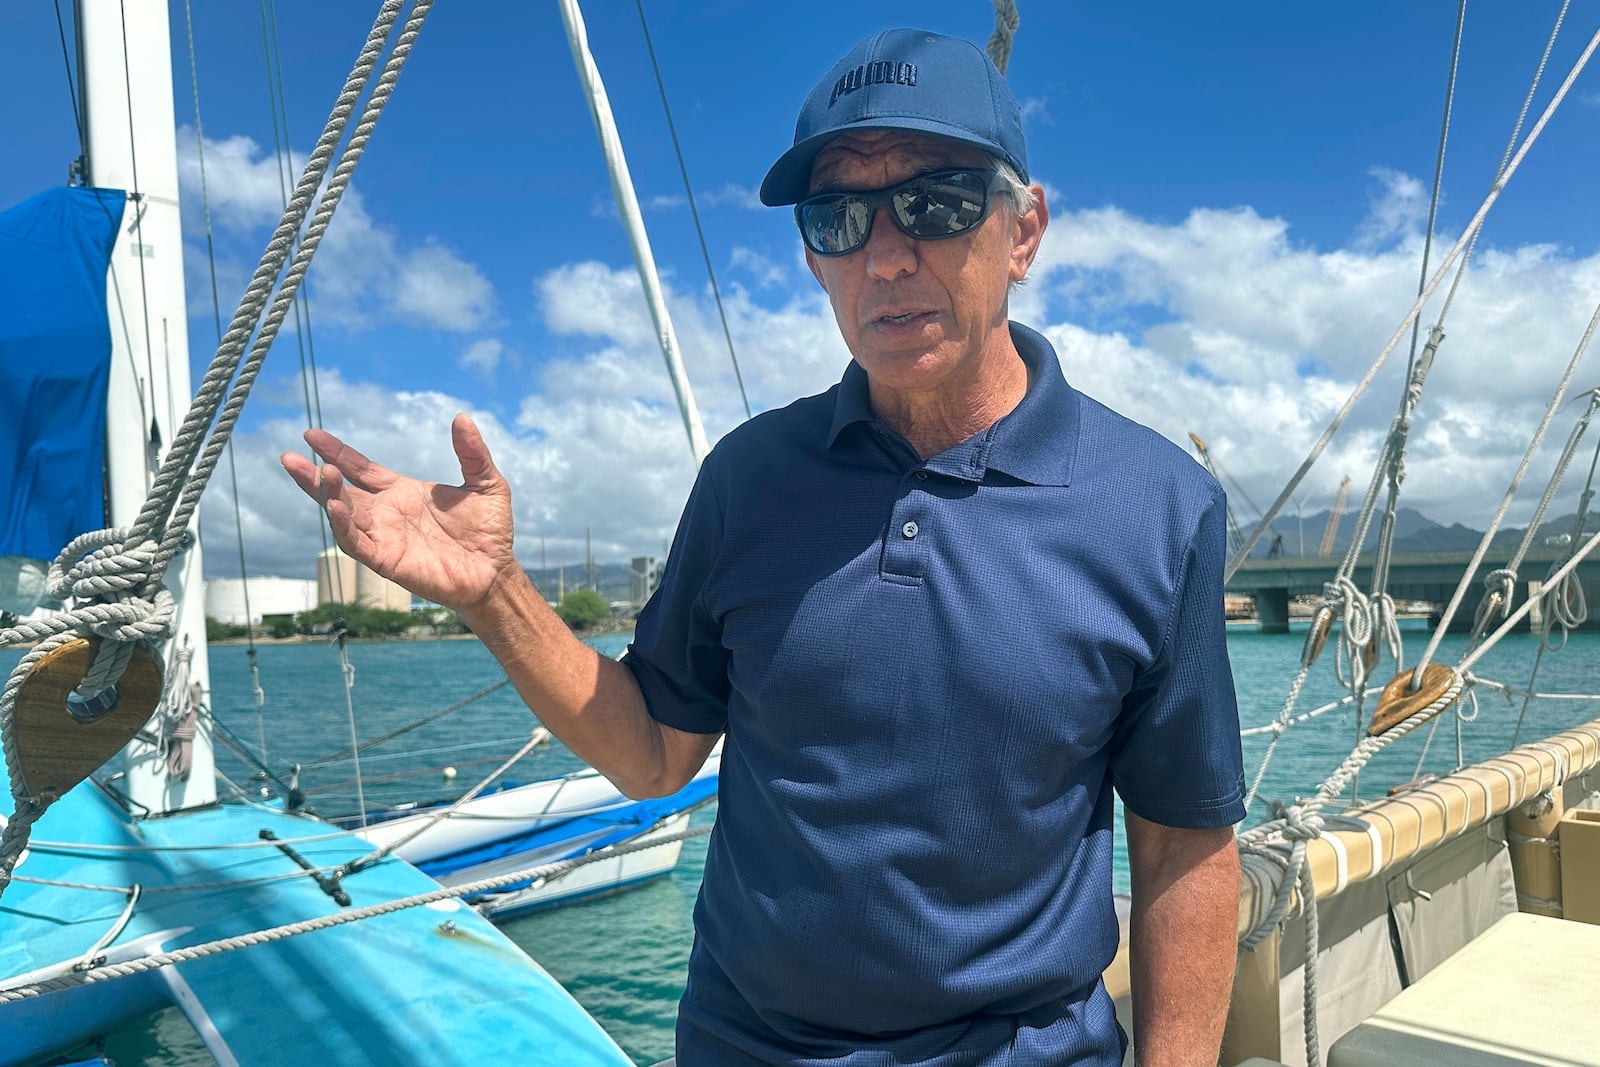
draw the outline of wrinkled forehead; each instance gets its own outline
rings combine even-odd
[[[876,188],[895,183],[931,169],[983,165],[990,159],[982,149],[952,139],[919,132],[888,130],[848,132],[830,141],[815,157],[811,171],[810,192],[838,188]]]

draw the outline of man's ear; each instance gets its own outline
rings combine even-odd
[[[1011,250],[1009,277],[1014,282],[1020,282],[1025,278],[1038,251],[1049,220],[1049,211],[1044,190],[1039,184],[1030,187],[1036,201],[1029,211],[1018,216],[1016,222],[1016,239]]]
[[[805,252],[805,257],[807,265],[816,280],[825,293],[827,292],[827,287],[823,277],[818,259],[810,249],[806,247]]]

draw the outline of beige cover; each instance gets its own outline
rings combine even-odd
[[[1594,1009],[1595,985],[1588,979],[1600,954],[1600,927],[1529,914],[1511,914],[1335,1043],[1328,1056],[1328,1067],[1528,1067],[1532,1065],[1600,1065],[1600,1013]]]
[[[1380,877],[1348,885],[1342,893],[1319,902],[1318,1030],[1324,1054],[1334,1041],[1402,993],[1402,972],[1414,982],[1516,907],[1509,860],[1504,842],[1503,819],[1494,819],[1489,826],[1470,831],[1429,851],[1411,864],[1383,872]],[[1285,924],[1281,950],[1282,981],[1279,986],[1281,1037],[1279,1056],[1290,1067],[1305,1067],[1303,1025],[1304,925],[1298,917]],[[1391,912],[1403,958],[1397,962],[1391,930]]]

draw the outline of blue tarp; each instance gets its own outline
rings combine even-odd
[[[18,555],[50,560],[76,535],[104,526],[103,480],[106,400],[112,339],[107,318],[107,272],[126,196],[120,189],[59,188],[40,194],[0,214],[0,556]]]

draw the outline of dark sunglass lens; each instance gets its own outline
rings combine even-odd
[[[814,252],[824,255],[835,255],[849,252],[865,242],[871,222],[871,214],[865,202],[859,197],[838,196],[805,203],[799,209],[800,228],[807,245]]]
[[[983,218],[987,208],[988,176],[981,173],[964,171],[928,176],[906,184],[894,196],[895,211],[903,227],[913,236],[925,239],[953,236],[969,229]]]

